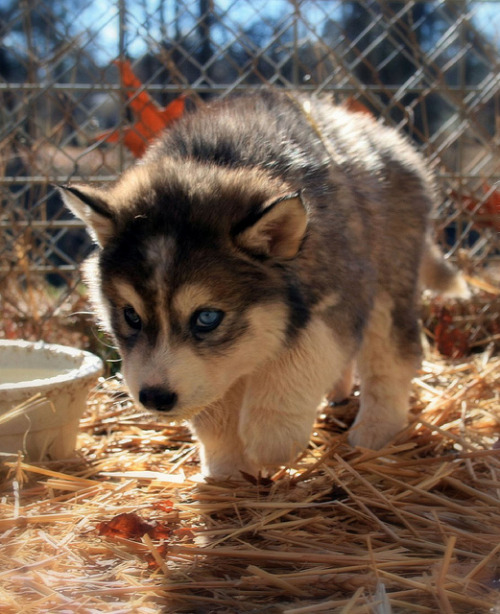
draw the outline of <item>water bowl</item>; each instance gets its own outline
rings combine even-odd
[[[103,370],[103,364],[100,358],[88,352],[69,347],[41,342],[0,340],[0,452],[2,456],[23,452],[26,458],[32,461],[63,459],[73,455],[80,419],[85,408],[88,393]]]

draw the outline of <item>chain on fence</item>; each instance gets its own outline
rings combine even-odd
[[[0,180],[1,184],[0,243],[0,287],[2,306],[25,317],[49,318],[78,285],[78,265],[91,247],[81,225],[64,210],[53,186],[75,180],[110,182],[138,156],[137,142],[149,137],[137,117],[137,106],[145,95],[152,98],[159,113],[182,95],[191,106],[205,99],[262,84],[327,93],[336,100],[400,128],[415,141],[437,173],[441,197],[435,215],[436,234],[447,252],[469,270],[498,267],[500,224],[500,10],[495,2],[440,1],[228,0],[5,0],[0,8]],[[46,310],[32,289],[42,282],[52,284],[56,298]]]

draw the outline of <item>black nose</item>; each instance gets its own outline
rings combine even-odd
[[[178,398],[176,393],[160,387],[147,387],[140,390],[139,396],[139,400],[142,405],[147,408],[159,411],[168,411],[172,409],[176,403]]]

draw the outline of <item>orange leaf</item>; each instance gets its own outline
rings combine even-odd
[[[123,513],[114,517],[109,521],[105,521],[98,523],[97,528],[98,534],[107,537],[129,539],[138,539],[147,534],[153,539],[168,539],[171,533],[171,529],[167,526],[161,523],[155,524],[150,524],[140,518],[135,512]]]
[[[184,111],[185,105],[185,95],[181,95],[169,103],[166,108],[162,110],[163,117],[167,122],[167,124],[181,117]]]
[[[116,537],[128,539],[137,539],[150,531],[153,527],[140,518],[136,513],[123,513],[116,516],[109,521],[104,521],[100,523],[96,527],[99,535],[103,535],[107,537]]]
[[[169,513],[173,511],[174,507],[173,502],[170,500],[166,500],[164,501],[160,501],[153,504],[154,509],[160,510],[164,512]]]
[[[349,111],[354,112],[361,113],[373,117],[373,114],[365,105],[355,98],[351,96],[345,100],[343,104]]]
[[[497,188],[492,191],[491,185],[485,184],[482,189],[487,194],[491,192],[487,199],[482,202],[470,194],[460,194],[453,190],[451,194],[454,198],[461,201],[465,209],[478,216],[478,220],[474,220],[474,225],[479,228],[484,227],[491,227],[500,232],[500,192]],[[480,219],[483,217],[487,219]]]
[[[145,152],[149,142],[155,135],[144,134],[141,130],[141,126],[136,123],[133,127],[125,129],[123,141],[125,145],[133,154],[137,158],[141,157]]]
[[[121,74],[123,84],[127,89],[127,95],[129,99],[129,103],[132,110],[138,117],[138,119],[143,119],[146,123],[152,121],[154,125],[159,119],[160,123],[162,110],[146,91],[136,92],[144,86],[133,72],[129,61],[123,61],[117,60],[113,63],[116,64]]]
[[[128,88],[133,89],[139,89],[142,85],[141,81],[136,77],[132,69],[131,64],[129,60],[121,61],[123,60],[115,60],[113,63],[117,66],[120,72],[121,77],[123,85]]]
[[[133,72],[130,62],[117,60],[114,62],[120,71],[123,85],[127,88],[127,95],[129,99],[129,104],[136,118],[134,125],[124,130],[124,144],[128,147],[135,157],[141,157],[144,153],[149,142],[153,140],[168,124],[177,119],[183,114],[185,103],[185,96],[180,96],[169,104],[166,108],[161,108],[149,95],[146,91],[136,92],[144,86]],[[117,129],[98,134],[96,140],[102,139],[109,142],[118,142],[120,133]]]
[[[173,119],[168,111],[169,107],[162,109],[149,95],[146,91],[134,92],[133,89],[139,90],[143,85],[133,72],[130,62],[118,60],[114,62],[119,68],[124,86],[128,89],[127,94],[130,106],[137,118],[136,127],[138,132],[143,135],[149,137],[148,141],[162,130],[168,123],[182,114],[184,107],[184,102],[182,98],[180,102],[181,109]]]
[[[154,569],[158,568],[158,564],[156,560],[153,556],[152,554],[147,554],[145,558],[149,568]],[[165,544],[156,547],[157,552],[160,556],[165,558],[168,552],[168,546]]]
[[[453,324],[453,320],[452,315],[446,307],[442,307],[438,314],[439,320],[435,328],[435,338],[438,351],[445,356],[455,358],[460,358],[466,356],[470,350],[469,343],[469,337],[467,333],[457,328]]]
[[[140,134],[135,127],[131,127],[123,129],[123,141],[126,147],[133,153],[134,157],[141,157],[144,153],[147,147],[149,139],[148,139]],[[95,138],[97,140],[101,140],[105,142],[117,143],[120,139],[120,129],[113,129],[98,134]]]
[[[168,539],[171,535],[172,531],[169,527],[162,523],[160,523],[152,527],[150,531],[148,531],[148,535],[153,539],[160,540],[164,539]]]
[[[186,527],[181,527],[175,530],[174,529],[173,534],[180,539],[188,538],[193,540],[195,535],[193,530]]]

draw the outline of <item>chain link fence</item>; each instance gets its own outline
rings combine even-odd
[[[78,265],[91,247],[81,225],[64,210],[53,185],[73,181],[110,182],[135,159],[125,137],[135,129],[137,139],[145,135],[138,127],[133,104],[146,92],[161,110],[183,94],[191,106],[209,98],[262,84],[329,93],[334,99],[400,128],[415,141],[437,173],[441,200],[435,215],[436,234],[447,252],[469,270],[498,267],[500,224],[500,9],[495,2],[440,1],[233,0],[4,0],[0,9],[0,288],[2,308],[29,317],[49,318],[73,292],[79,280]],[[55,289],[46,309],[32,289],[48,282]],[[141,83],[132,89],[123,70],[128,65]]]

